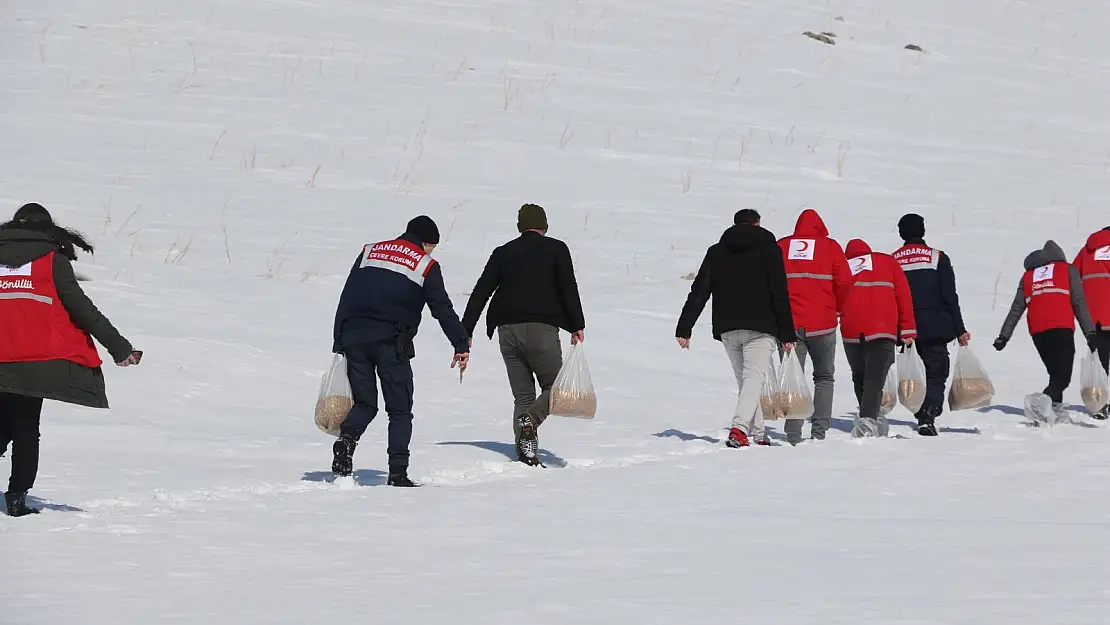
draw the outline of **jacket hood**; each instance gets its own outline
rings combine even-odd
[[[860,239],[854,239],[849,241],[845,250],[845,256],[850,259],[872,253],[872,249],[867,243]]]
[[[1054,240],[1048,240],[1042,249],[1030,253],[1025,259],[1023,265],[1026,271],[1055,262],[1067,262],[1066,256],[1062,248]]]
[[[1102,247],[1110,246],[1110,227],[1091,234],[1086,243],[1086,249],[1091,252],[1093,252]]]
[[[823,220],[815,210],[807,208],[802,212],[797,221],[794,234],[801,236],[814,236],[827,237],[829,232]]]
[[[11,267],[17,267],[22,266],[50,253],[59,251],[62,249],[60,244],[48,234],[31,230],[10,228],[0,230],[0,265]]]
[[[720,244],[731,253],[741,254],[756,250],[761,247],[770,245],[777,247],[777,241],[771,232],[759,226],[746,225],[742,226],[734,225],[724,232],[720,240]]]

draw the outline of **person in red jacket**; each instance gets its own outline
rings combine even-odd
[[[1039,422],[1059,423],[1071,421],[1063,402],[1062,393],[1070,384],[1073,372],[1075,352],[1074,336],[1077,319],[1091,351],[1096,348],[1094,329],[1086,302],[1084,286],[1080,273],[1074,266],[1068,264],[1063,249],[1054,241],[1048,240],[1042,249],[1034,251],[1025,258],[1023,265],[1025,271],[1010,309],[994,347],[998,352],[1005,348],[1021,318],[1028,308],[1027,322],[1030,334],[1049,375],[1049,383],[1043,392],[1052,400],[1052,415],[1035,413],[1027,415]]]
[[[1081,249],[1073,261],[1073,265],[1080,275],[1092,321],[1095,326],[1095,343],[1103,368],[1110,371],[1110,226],[1090,235],[1085,246]],[[1091,416],[1102,421],[1110,418],[1110,403]]]
[[[887,428],[879,419],[884,384],[890,368],[894,364],[896,344],[912,345],[917,334],[911,293],[906,276],[896,260],[888,254],[874,252],[863,240],[855,239],[847,244],[846,253],[852,280],[845,296],[841,317],[841,331],[845,352],[851,368],[855,393],[859,404],[859,416],[852,433],[853,437],[886,436]]]
[[[807,355],[813,355],[814,411],[811,421],[811,437],[816,440],[823,440],[830,426],[834,391],[837,321],[843,298],[852,277],[843,250],[838,242],[830,238],[825,224],[815,210],[806,208],[799,216],[794,233],[779,240],[778,244],[783,254],[787,275],[791,309],[798,337],[797,352],[801,364],[805,368]],[[787,420],[784,428],[789,443],[794,446],[801,442],[803,420]]]

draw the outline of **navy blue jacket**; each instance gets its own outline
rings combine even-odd
[[[950,259],[944,252],[930,247],[921,239],[911,239],[893,255],[905,272],[912,294],[919,340],[934,340],[951,341],[966,332],[959,303],[954,272]]]
[[[429,257],[426,262],[430,264],[420,272],[405,271],[404,267],[368,258],[367,253],[373,246],[367,246],[355,261],[342,292],[335,317],[333,352],[338,353],[348,346],[396,339],[403,329],[415,336],[426,304],[457,353],[469,352],[469,337],[457,315],[446,291],[440,265]],[[420,244],[417,238],[406,234],[399,238],[419,248]]]

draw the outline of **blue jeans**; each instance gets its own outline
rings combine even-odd
[[[348,362],[348,375],[353,395],[354,405],[341,427],[341,435],[358,440],[378,413],[377,381],[381,382],[381,390],[389,420],[388,429],[388,450],[390,470],[407,468],[409,464],[409,446],[412,435],[412,413],[414,389],[412,369],[408,359],[399,356],[396,340],[389,341],[345,346],[344,352]]]

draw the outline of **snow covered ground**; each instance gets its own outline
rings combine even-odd
[[[77,264],[92,297],[147,357],[138,369],[108,371],[112,412],[50,404],[44,417],[42,471],[34,494],[49,512],[31,520],[0,517],[0,623],[125,623],[747,623],[822,624],[1105,623],[1108,609],[1110,430],[1089,420],[1043,432],[1022,425],[1021,398],[1045,383],[1032,343],[1020,334],[1002,356],[990,349],[1028,251],[1053,236],[1072,254],[1091,230],[1105,226],[1110,94],[1110,9],[1096,1],[634,0],[279,1],[7,0],[0,7],[0,208],[37,200],[96,240],[98,254]],[[837,385],[836,430],[825,444],[732,451],[720,445],[735,400],[732,373],[704,318],[688,354],[673,345],[674,322],[702,254],[741,207],[759,208],[773,233],[786,234],[802,206],[817,207],[841,242],[859,235],[881,250],[898,246],[894,223],[907,210],[926,215],[930,241],[952,255],[974,344],[1000,391],[990,410],[944,415],[938,439],[918,439],[903,408],[893,415],[895,440],[852,442],[846,434],[854,408],[843,360]],[[451,350],[430,321],[419,336],[413,476],[435,486],[411,491],[369,487],[383,483],[385,418],[373,425],[356,455],[358,488],[329,484],[330,441],[310,419],[320,375],[329,362],[331,316],[350,261],[363,243],[396,235],[410,216],[425,212],[440,222],[445,242],[436,253],[459,309],[492,247],[514,236],[515,209],[523,202],[541,203],[575,256],[587,309],[587,348],[601,403],[596,422],[553,419],[540,431],[548,470],[512,464],[508,384],[495,346],[479,338],[464,385],[448,367]],[[835,32],[835,47],[801,36],[805,30]]]

